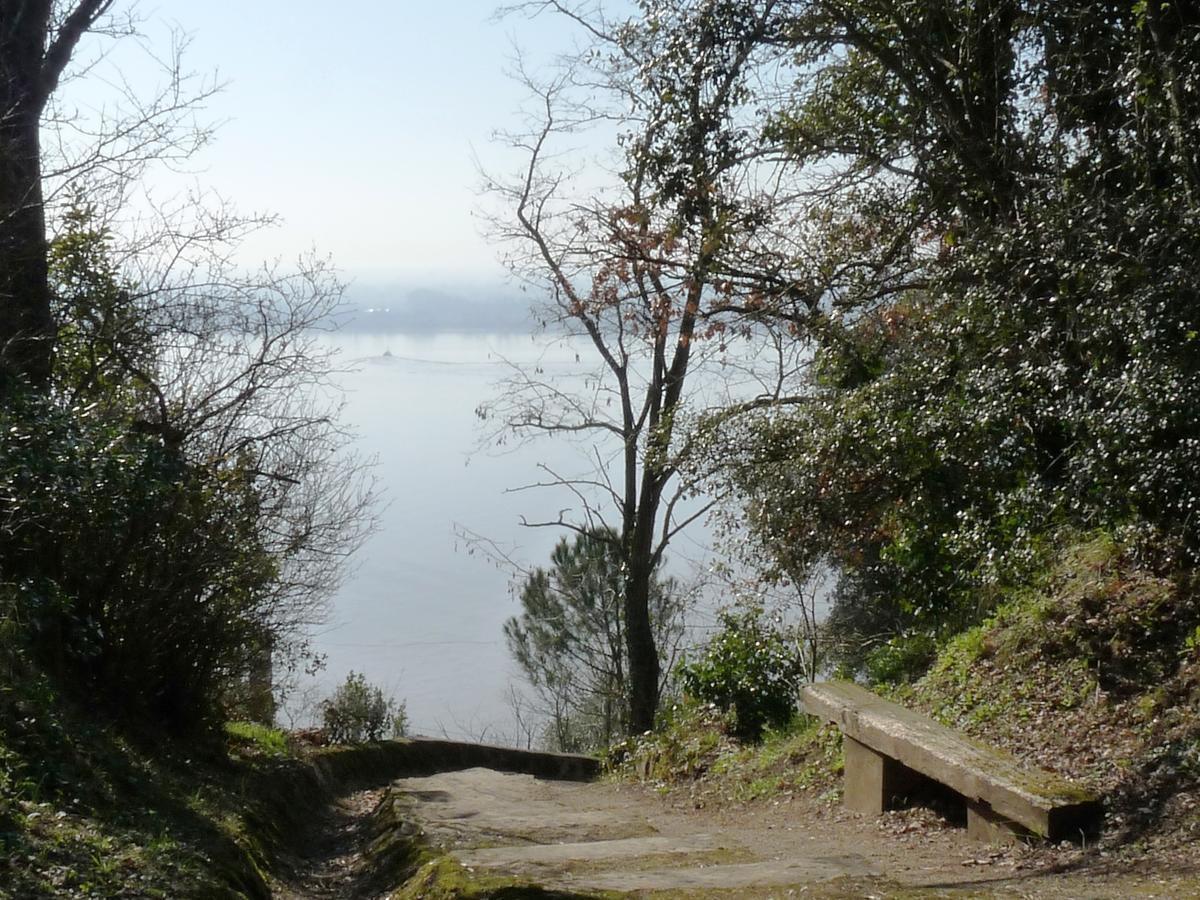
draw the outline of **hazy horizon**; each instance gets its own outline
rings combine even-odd
[[[531,332],[534,324],[528,297],[502,285],[476,285],[468,283],[381,281],[352,283],[347,287],[339,320],[340,330],[352,333],[484,333],[525,334]]]

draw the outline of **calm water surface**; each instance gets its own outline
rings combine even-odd
[[[581,370],[575,354],[584,348],[564,342],[547,349],[542,341],[516,335],[342,335],[333,339],[347,361],[356,361],[359,370],[342,378],[347,394],[346,418],[358,431],[363,452],[379,457],[377,472],[388,503],[379,530],[359,552],[356,575],[344,585],[335,601],[332,620],[317,636],[316,649],[328,656],[327,668],[317,678],[326,691],[353,669],[406,700],[413,732],[499,740],[515,735],[507,700],[510,682],[520,680],[502,639],[501,624],[520,607],[509,591],[511,575],[460,539],[464,528],[497,541],[525,563],[544,564],[561,530],[521,528],[520,516],[554,518],[560,508],[573,505],[571,496],[560,492],[506,493],[507,488],[538,479],[538,462],[566,471],[586,471],[579,445],[553,439],[503,453],[473,451],[481,439],[475,407],[495,395],[495,383],[509,371],[505,360],[540,366],[549,374],[571,375]]]

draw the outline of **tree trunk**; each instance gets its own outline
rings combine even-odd
[[[16,380],[23,379],[35,386],[43,386],[49,379],[52,347],[55,330],[51,313],[47,260],[48,252],[39,160],[39,115],[26,113],[6,116],[0,124],[0,309],[0,391],[4,391]]]
[[[648,731],[654,727],[658,698],[660,667],[651,619],[649,605],[652,570],[653,525],[658,502],[647,502],[647,493],[644,489],[634,532],[627,539],[627,574],[625,588],[625,622],[628,668],[630,712],[629,729],[632,735]]]
[[[39,127],[45,96],[45,54],[50,12],[47,0],[20,3],[0,2],[0,394],[7,391],[15,380],[23,379],[38,387],[49,380],[54,325],[51,313],[47,268],[47,245],[41,177]]]
[[[640,567],[631,565],[626,592],[627,641],[630,711],[629,729],[633,735],[651,730],[654,725],[658,696],[659,664],[648,609],[648,578],[639,571]]]

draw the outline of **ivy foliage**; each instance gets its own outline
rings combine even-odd
[[[743,447],[725,469],[728,485],[744,498],[763,563],[779,577],[803,578],[831,567],[839,576],[832,621],[850,669],[863,667],[874,648],[890,646],[891,658],[930,658],[910,651],[980,620],[1007,586],[1023,583],[1042,566],[1060,530],[1106,528],[1142,536],[1164,566],[1195,565],[1200,559],[1200,80],[1200,21],[1192,4],[1171,3],[861,0],[837,3],[781,4],[776,34],[792,55],[797,75],[785,99],[762,97],[772,121],[768,132],[794,167],[825,177],[802,269],[821,287],[821,317],[809,331],[815,349],[810,373],[790,403],[734,420],[722,430],[721,452]]]

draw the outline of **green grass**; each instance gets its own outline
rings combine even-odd
[[[222,731],[185,740],[113,728],[87,708],[69,702],[33,671],[14,668],[0,689],[0,898],[127,896],[130,884],[144,897],[269,898],[269,869],[282,855],[288,830],[305,811],[311,812],[326,799],[306,764],[287,753],[281,732],[240,723]]]
[[[628,780],[648,781],[665,788],[687,784],[698,797],[710,796],[715,800],[746,801],[768,799],[801,790],[817,789],[823,793],[836,786],[842,763],[839,732],[811,717],[797,715],[787,727],[766,732],[759,742],[742,743],[725,734],[723,719],[709,707],[678,706],[660,731],[625,743],[609,766],[613,776]]]
[[[225,732],[233,741],[243,747],[268,756],[287,756],[290,751],[287,735],[281,730],[257,723],[244,721],[234,721],[224,724]]]

